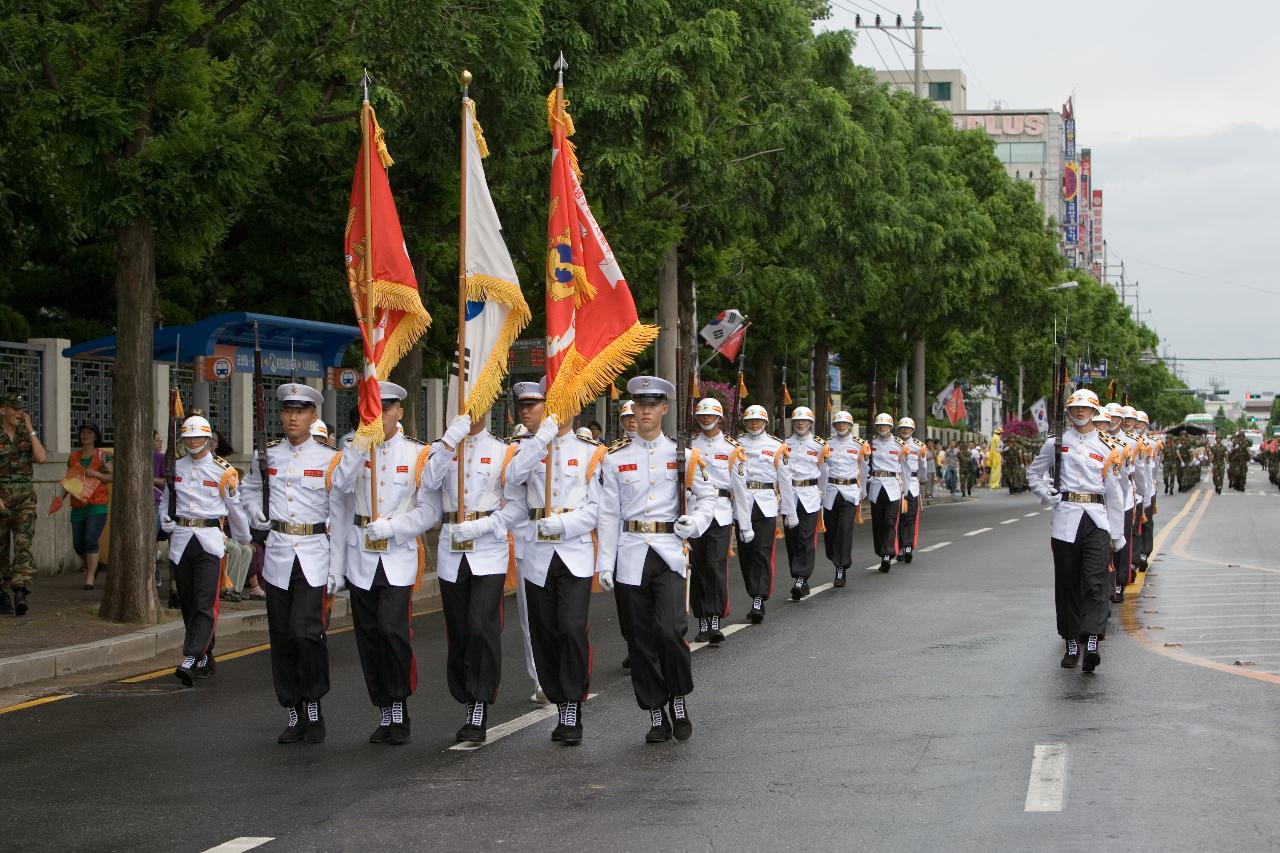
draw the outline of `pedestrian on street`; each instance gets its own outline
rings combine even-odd
[[[827,558],[835,567],[834,587],[841,588],[846,585],[848,572],[852,562],[852,537],[855,524],[862,524],[861,500],[866,488],[866,467],[862,464],[864,441],[853,435],[853,417],[849,411],[837,411],[833,418],[833,433],[826,444],[831,451],[827,464],[827,477],[822,499],[825,534],[825,549]]]
[[[959,489],[960,450],[956,442],[952,441],[947,448],[945,456],[945,483],[950,495],[954,496]]]
[[[519,448],[506,470],[501,517],[516,541],[517,564],[527,606],[533,659],[541,692],[557,706],[558,722],[551,736],[552,742],[577,746],[583,739],[583,706],[590,689],[591,663],[588,617],[592,580],[596,567],[594,538],[602,486],[600,475],[606,449],[595,440],[577,435],[569,421],[562,425],[545,411],[545,378],[540,382],[520,382],[512,386],[522,420],[533,433],[514,445]],[[612,590],[613,577],[600,576],[601,589]]]
[[[1048,438],[1028,471],[1029,486],[1045,508],[1053,510],[1050,521],[1051,547],[1054,563],[1057,630],[1066,647],[1061,666],[1073,669],[1080,661],[1083,644],[1083,672],[1093,672],[1100,663],[1099,640],[1105,633],[1110,611],[1110,563],[1112,554],[1124,548],[1123,452],[1119,444],[1104,438],[1094,425],[1093,418],[1102,411],[1095,393],[1083,388],[1070,395],[1065,406],[1070,424],[1060,439]]]
[[[61,488],[50,509],[51,514],[62,508],[65,497],[70,496],[73,549],[82,558],[85,573],[84,590],[93,590],[99,563],[99,546],[101,534],[105,528],[109,511],[108,485],[113,476],[113,456],[110,449],[102,447],[102,435],[98,425],[86,422],[78,429],[80,447],[69,455],[67,472]]]
[[[320,703],[330,688],[325,595],[333,595],[343,584],[347,523],[345,501],[340,493],[332,490],[332,477],[342,455],[314,440],[310,429],[323,398],[320,391],[299,383],[286,383],[276,389],[285,439],[274,441],[255,453],[253,465],[242,487],[241,501],[254,528],[268,531],[262,576],[265,589],[273,681],[279,704],[287,710],[287,726],[277,738],[278,743],[322,743],[327,733]],[[265,466],[258,465],[259,453],[265,457]]]
[[[687,629],[685,609],[686,541],[705,532],[713,517],[716,493],[697,450],[691,448],[684,470],[679,470],[676,442],[662,433],[662,419],[676,390],[669,381],[653,376],[636,376],[626,386],[635,403],[636,434],[613,444],[605,460],[599,518],[599,574],[616,574],[616,584],[627,601],[626,609],[632,621],[630,647],[632,684],[638,705],[648,712],[650,727],[646,743],[688,739],[693,731],[686,698],[693,689],[690,648],[684,639]],[[681,494],[688,488],[694,497],[683,515],[678,512]]]
[[[467,707],[466,719],[455,735],[457,741],[477,743],[486,741],[490,705],[496,700],[501,676],[501,634],[503,626],[505,580],[512,554],[500,509],[505,468],[519,448],[490,434],[481,413],[476,420],[463,413],[455,418],[429,458],[425,488],[442,490],[444,517],[437,552],[437,565],[448,643],[446,674],[451,696]],[[459,463],[465,481],[459,484]]]
[[[897,434],[904,441],[903,452],[909,477],[905,482],[905,510],[900,517],[897,527],[898,543],[896,561],[911,563],[918,543],[923,491],[929,480],[927,462],[929,454],[926,445],[914,437],[915,423],[911,417],[902,417],[897,424]]]
[[[786,440],[787,450],[796,502],[792,510],[798,521],[797,525],[786,530],[785,537],[790,572],[793,582],[790,594],[792,600],[799,600],[810,595],[809,579],[814,569],[822,497],[827,475],[827,461],[831,452],[824,440],[813,433],[814,417],[812,410],[800,405],[792,411],[792,433]]]
[[[746,450],[723,431],[723,405],[715,398],[704,398],[695,409],[695,417],[699,430],[689,444],[700,453],[717,494],[712,521],[705,532],[690,540],[690,609],[699,622],[699,630],[694,641],[719,644],[726,638],[721,629],[721,620],[729,614],[728,561],[735,523],[743,541],[751,545],[755,535],[751,525],[752,496],[746,485]]]
[[[32,590],[34,571],[31,549],[36,517],[36,497],[33,483],[34,465],[46,462],[46,450],[33,426],[23,396],[10,392],[0,395],[0,614],[26,615],[29,609],[28,598]]]
[[[331,480],[331,489],[344,497],[346,511],[336,523],[348,525],[344,571],[349,597],[356,644],[370,701],[378,710],[378,722],[369,738],[370,743],[397,745],[409,743],[411,730],[407,700],[416,690],[417,674],[411,627],[412,594],[421,561],[419,535],[439,523],[442,514],[438,491],[420,488],[432,448],[403,434],[398,428],[404,415],[405,388],[386,380],[380,383],[382,441],[366,451],[358,441],[346,446]],[[371,482],[376,475],[376,511]]]
[[[250,536],[247,517],[240,501],[239,476],[230,463],[212,453],[212,430],[208,420],[199,415],[192,415],[183,422],[179,435],[187,452],[176,461],[173,486],[175,516],[164,515],[161,520],[162,530],[169,535],[169,559],[185,628],[182,660],[173,674],[187,687],[194,687],[195,680],[213,675],[217,668],[213,653],[218,610],[222,558],[226,553],[226,535],[239,542],[247,542]]]
[[[737,437],[746,457],[746,486],[751,495],[750,527],[739,527],[738,542],[739,563],[747,593],[752,599],[752,608],[747,617],[752,624],[761,624],[765,616],[765,604],[773,593],[778,518],[780,514],[787,529],[799,524],[793,510],[796,505],[786,443],[766,431],[769,421],[768,413],[763,406],[751,405],[744,411],[743,422],[745,431]],[[753,531],[751,538],[744,538],[743,534],[748,528]]]
[[[904,497],[911,470],[906,442],[893,434],[894,422],[890,413],[879,413],[874,420],[875,433],[863,447],[864,465],[868,466],[867,497],[871,504],[873,545],[876,554],[880,559],[880,571],[885,574],[890,570],[892,561],[898,552],[898,531],[899,515],[905,504]]]

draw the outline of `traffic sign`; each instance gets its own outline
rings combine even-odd
[[[356,387],[358,376],[356,370],[349,368],[340,370],[338,385],[344,389],[351,389]]]

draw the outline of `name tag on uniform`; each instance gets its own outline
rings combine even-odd
[[[677,462],[668,462],[666,466],[668,470],[673,470],[677,469]]]
[[[304,471],[304,476],[313,477],[324,477],[324,471],[319,469],[308,469]]]
[[[856,454],[858,450],[852,449],[848,449],[846,452],[849,454]]]
[[[175,475],[174,479],[175,483],[179,483],[183,482],[183,477],[181,476]]]
[[[1096,453],[1089,453],[1090,458],[1094,459],[1099,462],[1103,462],[1105,461],[1104,457]]]
[[[637,464],[633,463],[618,465],[617,470],[621,472],[637,471]]]
[[[1066,446],[1062,446],[1061,451],[1062,453],[1066,453],[1069,452],[1070,448]]]
[[[396,473],[408,473],[409,469],[408,465],[401,465],[396,467]]]
[[[888,451],[890,455],[894,455],[896,456],[900,453],[897,449],[893,449]]]
[[[276,468],[271,467],[267,469],[268,476],[276,476],[278,472]]]
[[[208,480],[204,480],[203,483],[204,486],[212,488],[218,488],[218,483],[214,481]]]
[[[762,450],[761,453],[765,456],[772,457],[775,453],[771,450]]]
[[[718,453],[713,456],[716,461],[727,461],[730,457],[727,455]]]
[[[567,462],[568,467],[577,467],[579,464],[579,460],[576,458],[570,458]]]
[[[491,464],[491,457],[481,457],[480,463],[486,465]]]

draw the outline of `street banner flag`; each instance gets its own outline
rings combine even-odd
[[[531,312],[521,292],[516,272],[502,235],[502,227],[491,197],[482,160],[489,154],[481,127],[476,118],[474,102],[467,98],[463,120],[471,126],[463,128],[463,160],[465,195],[465,244],[463,248],[466,293],[464,370],[466,402],[464,411],[475,420],[480,420],[501,392],[508,365],[510,347],[531,318]],[[450,375],[445,422],[451,422],[458,414],[458,370],[456,360]]]
[[[728,309],[716,315],[700,332],[701,337],[713,348],[719,349],[732,334],[744,325],[745,319],[741,313],[734,309]]]
[[[580,181],[581,173],[571,138],[575,131],[562,86],[556,86],[547,99],[548,129],[552,137],[552,153],[546,273],[547,323],[546,367],[548,387],[546,409],[564,423],[611,384],[658,335],[658,327],[640,323],[630,289],[607,241],[589,207]]]
[[[946,415],[946,411],[945,407],[947,402],[951,397],[955,387],[954,381],[947,385],[936,397],[931,409],[932,416],[938,419],[943,419]]]
[[[431,319],[423,305],[389,185],[387,169],[393,163],[371,105],[365,99],[361,113],[362,143],[356,164],[344,238],[344,253],[348,283],[362,337],[365,366],[358,388],[360,420],[356,441],[365,449],[381,441],[383,431],[381,421],[382,409],[378,381],[386,379],[397,362],[409,351],[430,325]]]
[[[967,415],[962,388],[957,386],[953,388],[951,395],[944,407],[945,412],[951,425],[955,426],[960,420],[967,419]]]
[[[1042,397],[1031,405],[1031,411],[1032,417],[1036,424],[1038,432],[1042,436],[1047,434],[1049,427],[1048,407],[1046,399]]]

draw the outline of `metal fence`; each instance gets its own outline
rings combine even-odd
[[[105,445],[114,445],[114,429],[112,413],[112,386],[114,370],[114,362],[83,359],[72,359],[70,365],[70,395],[71,447],[79,447],[78,428],[85,422],[95,423],[99,428]]]
[[[42,351],[37,347],[23,343],[0,341],[0,393],[20,393],[26,398],[26,406],[36,430],[40,433],[43,425],[42,398],[43,376],[43,364]]]
[[[230,383],[225,381],[212,381],[207,383],[209,393],[208,410],[203,413],[215,431],[226,441],[229,437],[231,426],[231,400]],[[194,369],[189,366],[170,367],[170,382],[176,383],[182,399],[185,413],[190,414],[195,405],[194,384]],[[156,389],[158,393],[168,394],[167,390]]]

